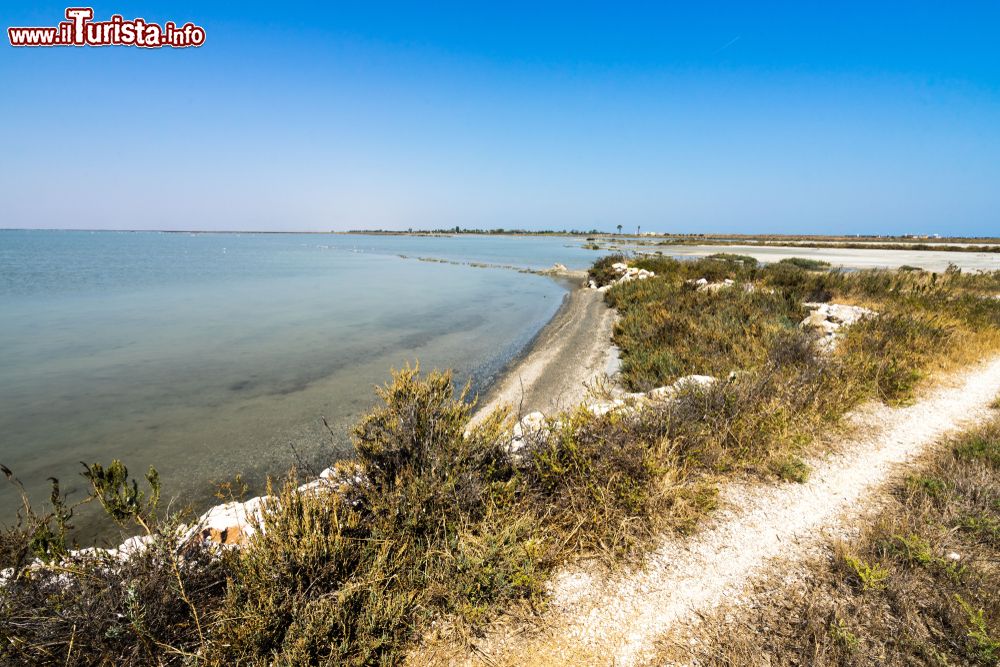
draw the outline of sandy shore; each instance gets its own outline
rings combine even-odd
[[[525,353],[506,370],[502,376],[480,400],[480,407],[472,421],[476,422],[500,404],[510,404],[516,413],[524,414],[536,410],[549,414],[578,403],[585,396],[587,383],[607,373],[613,373],[617,367],[617,350],[610,344],[615,314],[604,302],[604,294],[583,287],[585,272],[568,272],[557,279],[566,281],[571,288],[553,319],[543,328]]]

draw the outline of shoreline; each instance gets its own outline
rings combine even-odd
[[[610,341],[616,312],[605,304],[603,293],[586,288],[586,271],[537,271],[567,288],[562,303],[553,316],[517,354],[508,361],[479,397],[468,425],[475,425],[501,404],[509,404],[517,417],[532,411],[550,414],[580,403],[587,394],[587,384],[617,371],[618,351]],[[203,538],[222,545],[231,545],[243,542],[265,496],[261,494],[245,500],[209,503],[194,513],[198,517],[186,526],[191,535],[201,533]],[[322,471],[304,477],[298,491],[310,491],[339,483],[336,467],[350,456],[318,464]],[[86,540],[88,548],[107,548],[110,553],[124,555],[141,546],[149,537],[134,535],[122,542],[113,538],[110,547],[97,547],[96,540]]]
[[[547,276],[565,289],[561,304],[552,316],[517,353],[508,360],[481,389],[468,424],[475,424],[502,403],[509,403],[515,412],[522,406],[524,413],[537,410],[548,413],[578,403],[586,394],[584,383],[605,372],[609,356],[616,360],[610,341],[614,312],[604,304],[603,294],[585,288],[586,270],[524,270],[524,272]],[[194,525],[202,524],[226,542],[226,531],[237,525],[239,535],[246,520],[243,507],[264,494],[263,482],[253,484],[249,501],[221,501],[208,496],[192,503]],[[75,534],[84,548],[120,548],[125,537],[109,526],[105,529],[85,521],[81,527],[78,516],[78,527],[83,529]],[[355,456],[353,443],[343,456],[315,461],[315,468],[303,468],[302,487],[310,488],[324,480],[336,465]],[[263,478],[280,479],[287,468],[264,474]],[[523,386],[525,401],[520,401]]]
[[[615,313],[605,303],[603,294],[585,287],[585,272],[564,272],[554,277],[568,288],[562,304],[552,318],[525,347],[520,354],[513,358],[480,397],[470,423],[477,424],[499,405],[508,404],[518,416],[534,411],[553,413],[578,403],[586,396],[588,383],[607,374],[613,374],[617,368],[617,350],[611,342]]]

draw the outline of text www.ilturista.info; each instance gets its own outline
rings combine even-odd
[[[93,9],[88,7],[73,7],[65,9],[66,20],[53,27],[8,27],[8,34],[11,45],[17,47],[86,46],[134,46],[146,48],[172,47],[176,48],[199,47],[206,41],[205,29],[189,22],[179,27],[170,20],[162,26],[155,23],[148,23],[142,18],[126,20],[120,15],[112,15],[108,21],[92,21],[94,14]]]

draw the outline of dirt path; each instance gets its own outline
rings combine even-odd
[[[527,354],[508,371],[494,389],[489,392],[475,418],[481,418],[498,404],[507,403],[523,413],[537,410],[548,414],[579,403],[586,394],[585,383],[605,373],[616,357],[610,343],[615,313],[604,303],[604,294],[585,288],[574,288],[567,294],[566,301],[549,324],[543,329]],[[580,274],[578,282],[582,282],[584,274]]]
[[[641,568],[611,575],[581,567],[565,571],[555,578],[551,607],[535,629],[519,635],[490,636],[477,646],[478,659],[488,664],[567,665],[635,665],[649,661],[658,636],[727,600],[737,601],[753,577],[766,572],[771,558],[793,559],[811,553],[833,534],[844,533],[892,475],[946,434],[983,421],[1000,387],[1000,361],[1000,357],[970,368],[940,384],[911,406],[903,408],[870,407],[854,416],[865,434],[839,449],[837,454],[810,462],[814,471],[805,484],[734,485],[722,493],[724,508],[703,531],[688,539],[666,538]]]

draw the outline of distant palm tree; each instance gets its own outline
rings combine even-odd
[[[641,231],[641,225],[637,225],[637,235],[639,235]]]
[[[617,225],[617,229],[619,236],[622,232],[622,225],[620,224]]]

